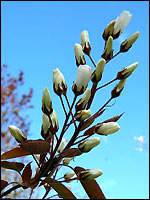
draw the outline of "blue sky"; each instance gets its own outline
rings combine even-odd
[[[149,152],[148,148],[149,134],[149,60],[149,1],[63,1],[2,1],[1,39],[2,43],[1,64],[8,64],[11,74],[15,76],[18,74],[20,69],[24,71],[24,78],[25,84],[20,91],[28,92],[31,87],[35,90],[32,101],[34,108],[32,111],[28,111],[32,123],[28,139],[37,139],[42,138],[40,134],[42,119],[41,103],[44,88],[48,88],[53,102],[53,106],[58,116],[60,128],[62,127],[65,115],[63,113],[59,98],[53,91],[52,78],[53,69],[59,68],[65,78],[68,88],[67,94],[70,102],[72,102],[73,94],[71,87],[76,78],[77,67],[75,62],[74,51],[74,43],[80,43],[80,35],[83,30],[88,30],[90,42],[92,49],[90,53],[96,64],[101,58],[104,46],[104,41],[102,38],[102,34],[108,23],[117,18],[123,10],[128,10],[132,15],[132,19],[119,38],[114,41],[114,53],[118,52],[121,42],[137,31],[141,32],[139,38],[130,50],[126,53],[121,54],[106,65],[100,85],[102,85],[113,79],[121,69],[135,62],[139,62],[138,66],[132,75],[128,79],[123,92],[120,97],[115,100],[115,105],[109,108],[101,117],[97,119],[97,123],[125,112],[123,116],[118,122],[121,128],[117,133],[106,137],[101,137],[101,143],[87,154],[84,154],[72,161],[72,167],[79,166],[89,169],[97,168],[103,170],[103,175],[96,179],[108,199],[118,198],[144,199],[148,198],[149,192]],[[110,96],[111,91],[116,84],[115,82],[97,93],[91,108],[92,114],[107,101]],[[84,197],[84,192],[78,183],[74,182],[71,187],[78,192],[80,197]],[[85,55],[86,62],[94,71],[94,67],[87,56]],[[69,139],[73,129],[72,129],[64,136]],[[139,139],[141,135],[144,143]],[[88,86],[91,87],[91,82]]]

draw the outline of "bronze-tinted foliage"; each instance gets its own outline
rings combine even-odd
[[[20,162],[15,162],[1,161],[1,167],[8,169],[14,170],[18,172],[19,172],[24,168],[24,164]]]
[[[81,183],[85,191],[91,200],[92,199],[106,199],[101,189],[95,180],[91,180],[85,181],[80,180]],[[74,170],[77,175],[81,172],[85,170],[84,168],[79,167],[75,167]]]

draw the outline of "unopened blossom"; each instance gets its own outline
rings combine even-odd
[[[64,149],[66,147],[67,143],[68,140],[64,138],[62,138],[62,140],[58,148],[58,152],[61,153]]]
[[[138,65],[138,62],[136,62],[127,67],[123,69],[117,73],[117,79],[122,80],[120,79],[125,79],[129,77],[131,75]]]
[[[27,138],[27,136],[17,127],[13,125],[10,125],[8,128],[11,134],[16,140],[19,144],[20,143],[26,140]]]
[[[80,110],[83,110],[85,107],[90,98],[91,94],[91,89],[89,88],[88,87],[84,93],[83,97],[77,102],[75,106],[76,112]]]
[[[89,80],[90,81],[92,73],[92,71],[91,67],[90,67],[87,65],[80,65],[78,68],[77,74],[76,81],[74,84],[72,90],[73,88],[73,92],[77,95],[81,95],[80,94],[84,93],[84,92],[86,89],[88,85]]]
[[[77,178],[77,176],[73,170],[72,171],[65,174],[64,177],[66,179],[70,179]]]
[[[89,39],[88,32],[87,30],[86,30],[82,32],[80,36],[81,40],[81,43],[83,51],[85,54],[90,55],[91,48]]]
[[[78,147],[81,152],[88,152],[95,147],[100,144],[100,138],[98,137],[93,137],[95,138],[91,138],[84,141],[79,144]]]
[[[119,82],[114,88],[111,92],[111,98],[115,98],[119,96],[120,96],[121,93],[124,88],[125,82],[126,84],[126,79],[123,79],[119,81]]]
[[[49,115],[51,114],[53,110],[52,103],[50,96],[50,95],[49,91],[46,87],[43,92],[42,101],[42,110],[44,114]]]
[[[115,20],[114,20],[110,22],[105,29],[102,36],[105,41],[107,41],[109,37],[110,36],[111,36],[114,30],[114,28]]]
[[[49,117],[43,113],[43,118],[41,132],[41,136],[46,140],[53,134],[51,133],[49,127],[50,129],[50,124]]]
[[[54,109],[53,110],[53,111],[50,116],[50,131],[54,134],[58,131],[58,127],[59,128],[57,115]]]
[[[103,174],[102,170],[96,169],[89,169],[91,170],[87,170],[80,172],[79,176],[81,180],[92,180],[102,175]]]
[[[53,88],[55,93],[60,96],[62,94],[66,94],[67,88],[67,84],[66,86],[65,80],[63,75],[57,67],[56,70],[53,71]]]
[[[89,118],[91,116],[91,112],[88,108],[88,110],[82,110],[78,111],[75,115],[76,120],[79,121],[84,121],[84,120]]]
[[[103,59],[99,60],[96,66],[96,68],[94,72],[92,73],[92,77],[91,78],[92,82],[97,83],[101,80],[104,69],[105,63],[106,65],[106,60],[102,58]]]
[[[74,157],[67,157],[69,158],[65,158],[63,161],[63,165],[64,164],[68,165],[73,158]]]
[[[75,53],[76,62],[77,66],[86,64],[86,63],[82,49],[82,46],[79,44],[75,43],[74,49]]]
[[[113,54],[113,37],[111,36],[110,35],[106,43],[106,45],[104,51],[101,56],[103,58],[106,60],[110,60],[112,58]]]
[[[120,126],[115,122],[109,122],[105,123],[101,123],[96,125],[95,128],[95,132],[100,135],[108,135],[112,134],[116,132],[120,129]]]
[[[126,52],[131,48],[133,44],[137,39],[138,38],[140,33],[138,32],[137,32],[132,35],[127,39],[123,42],[122,43],[120,47],[120,52]]]
[[[120,14],[119,18],[118,16],[114,25],[113,38],[115,39],[119,37],[119,36],[123,31],[130,21],[132,16],[132,14],[128,11],[124,11]]]

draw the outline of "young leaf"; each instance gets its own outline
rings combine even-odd
[[[85,181],[80,180],[81,183],[83,187],[90,199],[106,199],[101,189],[95,180],[91,180]],[[77,174],[85,170],[84,168],[79,167],[75,167],[74,170],[77,175],[79,175]]]
[[[13,149],[2,154],[1,156],[1,160],[4,160],[13,158],[20,157],[24,156],[31,155],[31,153],[27,151],[26,152],[23,148],[19,147],[17,147]]]
[[[29,184],[31,179],[32,173],[31,166],[31,162],[27,164],[22,174],[22,179],[23,183],[27,184],[28,186]]]
[[[7,188],[8,182],[4,180],[3,180],[1,180],[1,192],[6,186]]]
[[[43,140],[39,139],[40,140],[27,140],[21,143],[20,146],[25,150],[31,153],[32,154],[38,154],[45,153],[49,152],[50,148],[50,144],[47,142]]]
[[[76,198],[70,190],[61,183],[60,182],[50,178],[46,178],[44,181],[50,185],[61,197],[61,198],[66,199],[76,199]]]
[[[14,170],[18,172],[18,173],[24,168],[24,164],[20,162],[14,162],[2,161],[1,163],[1,167],[8,169]]]
[[[83,135],[86,136],[84,135],[88,135],[92,136],[95,132],[95,126],[92,127],[85,131]]]
[[[59,154],[59,158],[70,157],[78,156],[82,154],[82,152],[77,148],[70,148],[72,149],[67,149],[63,151],[63,152]]]

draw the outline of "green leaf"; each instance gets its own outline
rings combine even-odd
[[[47,178],[43,181],[49,184],[63,199],[76,199],[76,198],[70,190],[61,183],[55,180],[50,178]]]
[[[17,147],[13,149],[2,154],[1,156],[1,160],[4,160],[13,158],[20,157],[30,155],[32,154],[26,151],[22,148],[21,147]]]
[[[18,173],[24,168],[24,164],[20,162],[14,162],[2,161],[1,163],[1,167],[8,169],[14,170],[18,172]]]
[[[81,183],[83,187],[90,199],[106,199],[101,189],[95,180],[91,180],[85,181],[80,180]],[[84,168],[79,167],[75,167],[74,170],[77,175],[79,175],[77,174],[85,170]]]

